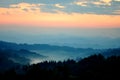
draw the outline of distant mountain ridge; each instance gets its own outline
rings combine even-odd
[[[30,64],[38,63],[42,61],[48,60],[49,61],[53,60],[58,61],[62,60],[82,58],[95,54],[101,54],[107,57],[110,56],[114,55],[119,56],[120,56],[120,48],[108,49],[100,49],[84,48],[77,48],[65,46],[59,46],[44,44],[18,44],[9,42],[1,41],[0,42],[0,70],[5,69],[7,69],[14,66]]]
[[[100,49],[86,48],[77,48],[66,46],[60,46],[45,44],[29,44],[23,43],[25,44],[19,44],[10,42],[0,41],[0,49],[5,50],[3,49],[16,50],[20,50],[18,51],[22,52],[23,55],[24,52],[28,52],[29,53],[31,51],[38,50],[47,51],[51,51],[49,52],[54,51],[63,51],[73,53],[82,53],[80,52],[84,53],[88,53],[86,52],[91,53],[102,53],[109,52],[115,49],[113,48],[114,49]],[[119,49],[119,48],[114,48],[116,49],[120,50]],[[34,51],[33,54],[35,54]]]
[[[15,49],[15,50],[26,49],[26,50],[54,50],[55,51],[55,50],[64,50],[64,51],[78,51],[81,50],[81,51],[84,51],[85,50],[87,51],[87,50],[93,50],[92,48],[74,48],[74,47],[69,47],[69,46],[56,46],[56,45],[49,45],[49,44],[17,44],[17,43],[5,42],[5,41],[0,41],[0,47],[1,49]],[[95,49],[94,50],[95,50]]]
[[[52,51],[64,51],[72,53],[71,52],[77,53],[82,52],[88,52],[91,53],[89,52],[93,53],[91,52],[96,53],[108,52],[109,49],[109,53],[111,50],[118,49],[120,48],[116,48],[110,49],[112,48],[108,49],[99,49],[87,48],[77,48],[66,46],[60,46],[45,44],[29,44],[23,43],[25,44],[19,44],[10,42],[0,41],[0,49],[5,50],[3,49],[17,50],[21,51],[22,53],[22,51],[25,52],[29,52],[33,50],[37,50]]]
[[[1,41],[0,42],[0,48],[3,49],[7,49],[18,50],[22,50],[20,49],[24,50],[33,51],[31,52],[39,53],[41,56],[41,54],[47,56],[49,55],[49,58],[51,55],[54,59],[55,57],[58,58],[61,56],[61,58],[64,57],[66,58],[63,59],[68,58],[73,58],[74,56],[74,58],[78,56],[79,57],[83,57],[81,56],[88,55],[94,53],[99,53],[105,51],[103,50],[98,49],[86,48],[77,48],[66,46],[60,46],[45,44],[18,44],[9,42]],[[65,57],[66,55],[67,57]],[[54,60],[53,58],[52,60]],[[46,54],[47,53],[49,54]],[[56,57],[57,56],[59,57]]]

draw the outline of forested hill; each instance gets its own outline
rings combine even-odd
[[[120,79],[119,75],[120,69],[120,56],[113,56],[105,58],[101,55],[100,54],[98,55],[92,55],[79,61],[69,60],[61,62],[60,60],[59,62],[51,61],[50,62],[46,61],[41,63],[31,65],[23,66],[23,68],[17,69],[14,68],[2,74],[0,74],[0,80],[110,80],[108,79],[118,80]],[[21,73],[19,72],[17,71],[21,71]]]

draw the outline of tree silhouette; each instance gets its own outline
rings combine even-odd
[[[112,79],[119,80],[120,78],[118,73],[120,72],[120,56],[113,56],[106,58],[100,54],[96,55],[92,55],[81,60],[76,62],[76,61],[68,59],[68,60],[61,62],[62,61],[57,62],[53,61],[47,61],[36,64],[24,66],[19,70],[21,70],[24,72],[21,74],[15,69],[14,68],[5,72],[0,74],[0,80],[47,80],[45,79],[50,80],[87,80],[85,79],[94,80],[99,80]]]

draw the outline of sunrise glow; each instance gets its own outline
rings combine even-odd
[[[106,15],[108,14],[104,15],[98,15],[93,13],[89,14],[86,13],[84,14],[72,12],[73,13],[68,13],[61,11],[56,11],[56,13],[44,12],[42,12],[40,8],[39,9],[40,5],[41,4],[34,4],[24,3],[21,3],[17,4],[13,4],[9,6],[11,7],[7,8],[0,8],[0,24],[6,24],[10,25],[8,24],[25,25],[30,25],[42,27],[97,27],[95,28],[104,27],[102,28],[107,27],[109,28],[114,27],[120,27],[120,16],[118,15]],[[106,1],[107,4],[110,1]]]

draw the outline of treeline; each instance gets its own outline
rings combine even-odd
[[[0,80],[107,80],[111,79],[116,80],[120,80],[120,56],[113,56],[106,58],[100,54],[98,55],[93,55],[83,59],[79,61],[69,60],[61,62],[49,61],[49,62],[47,61],[36,64],[24,66],[22,68],[20,67],[14,68],[9,70],[5,72],[0,74]]]

